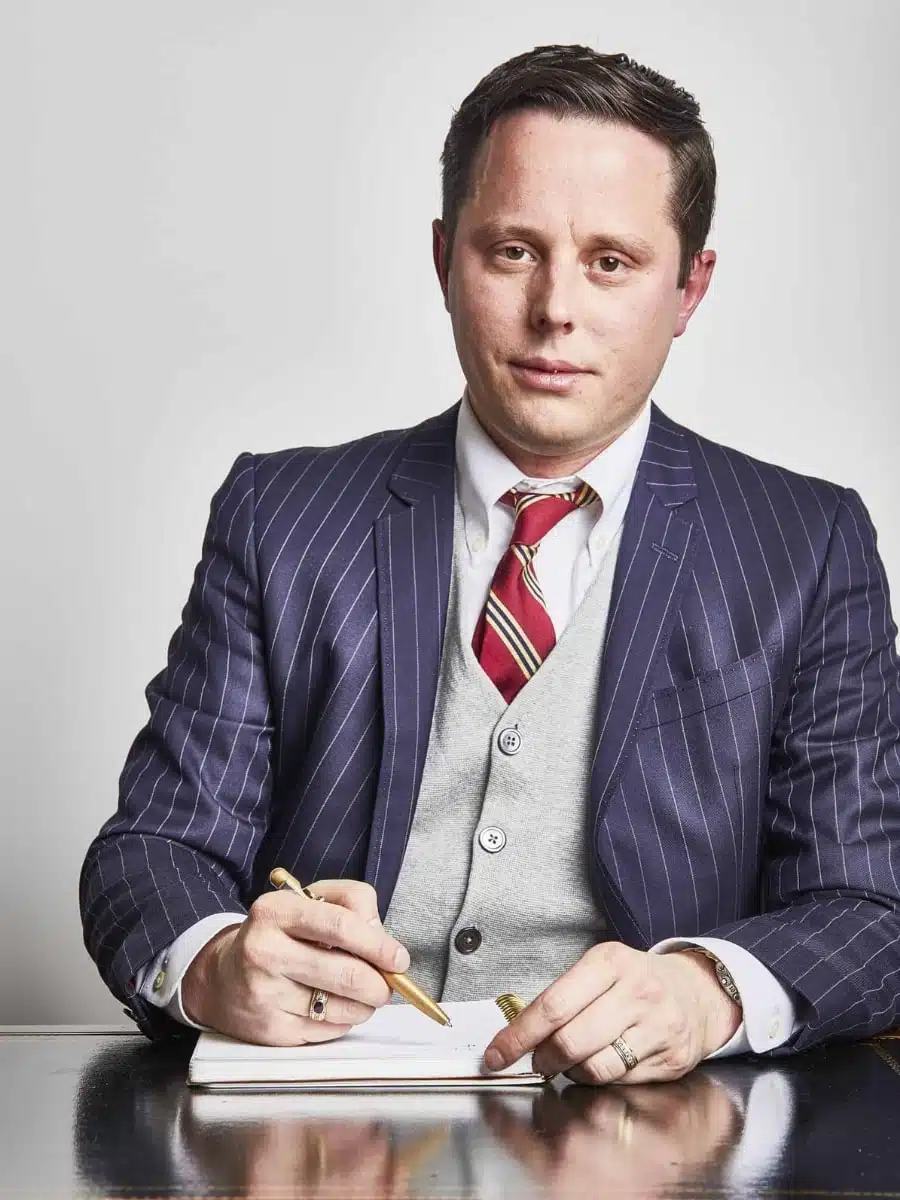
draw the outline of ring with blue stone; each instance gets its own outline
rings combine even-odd
[[[314,989],[311,996],[309,1010],[309,1017],[315,1021],[324,1021],[326,1018],[326,1011],[328,1000],[328,994],[324,991],[320,989]]]

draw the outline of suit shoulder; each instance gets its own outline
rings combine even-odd
[[[356,469],[363,469],[368,478],[386,471],[410,434],[409,428],[376,432],[338,444],[319,446],[298,446],[246,455],[254,468],[257,492],[274,489],[280,491],[291,490],[303,479],[318,479],[337,470],[342,476]]]
[[[780,500],[794,502],[803,510],[816,511],[831,524],[842,501],[848,495],[848,489],[832,481],[796,471],[773,462],[758,458],[744,451],[713,440],[674,422],[667,422],[669,433],[681,436],[683,445],[689,452],[701,495],[706,491],[726,489],[729,494],[736,490],[748,504],[762,503],[768,506]]]
[[[285,521],[302,520],[308,525],[310,521],[369,519],[383,510],[391,477],[409,446],[419,446],[427,456],[436,445],[438,455],[452,453],[455,437],[457,405],[412,427],[379,431],[335,445],[294,447],[259,453],[245,452],[237,457],[228,480],[240,476],[251,493],[256,516],[268,529],[270,521],[277,521],[279,528]]]
[[[761,548],[785,546],[793,559],[806,557],[811,550],[815,561],[822,561],[843,513],[844,519],[869,522],[856,493],[831,481],[795,471],[713,440],[676,423],[661,414],[650,434],[671,448],[680,447],[681,462],[690,461],[699,515],[708,537],[715,545],[756,544]]]

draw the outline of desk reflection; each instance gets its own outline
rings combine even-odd
[[[660,1194],[676,1185],[717,1183],[738,1138],[744,1120],[724,1086],[707,1077],[695,1076],[661,1088],[646,1085],[597,1091],[579,1087],[542,1096],[535,1105],[532,1121],[528,1124],[499,1101],[486,1096],[483,1107],[486,1123],[501,1145],[541,1184],[545,1196],[617,1193],[625,1183],[628,1189],[647,1196]]]
[[[200,1193],[265,1198],[375,1197],[390,1200],[411,1197],[570,1197],[604,1194],[662,1197],[687,1187],[748,1188],[770,1176],[783,1151],[795,1106],[790,1076],[777,1069],[736,1065],[699,1071],[673,1084],[598,1089],[567,1085],[502,1093],[246,1094],[189,1091],[184,1082],[186,1061],[152,1046],[103,1049],[85,1070],[79,1095],[76,1128],[76,1158],[84,1185],[131,1196]]]

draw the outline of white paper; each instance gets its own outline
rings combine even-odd
[[[507,1022],[494,1000],[442,1004],[453,1026],[440,1026],[410,1005],[387,1005],[377,1010],[369,1020],[334,1041],[291,1047],[271,1047],[242,1042],[216,1033],[201,1033],[191,1061],[189,1081],[196,1084],[259,1082],[318,1082],[348,1080],[426,1080],[480,1077],[483,1073],[482,1054],[494,1036]],[[532,1074],[530,1055],[502,1071],[487,1074],[488,1079]]]

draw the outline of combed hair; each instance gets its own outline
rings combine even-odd
[[[695,97],[666,77],[623,54],[603,54],[579,45],[537,47],[497,66],[478,83],[455,112],[442,150],[442,218],[447,234],[447,264],[450,260],[460,211],[470,193],[472,166],[494,123],[503,115],[526,109],[551,111],[559,116],[587,117],[634,127],[669,148],[673,167],[673,184],[669,200],[671,222],[679,235],[681,254],[678,287],[685,287],[695,257],[704,247],[714,213],[716,172],[712,141],[702,121]]]

